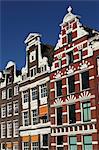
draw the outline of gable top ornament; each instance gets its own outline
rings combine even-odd
[[[75,16],[72,12],[72,7],[70,5],[67,9],[68,13],[64,16],[62,24],[60,24],[60,26],[64,25],[64,24],[69,22],[76,18],[80,18],[80,16],[76,15]]]
[[[67,10],[68,10],[69,14],[70,12],[71,14],[72,8],[70,5]]]

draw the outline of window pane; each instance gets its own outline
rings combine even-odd
[[[82,75],[82,89],[90,88],[89,87],[89,72],[87,71],[85,72],[83,72]]]
[[[74,82],[75,82],[74,76],[70,76],[68,79],[69,91],[69,93],[71,93],[75,91],[75,86]]]
[[[91,116],[90,107],[90,102],[85,102],[87,103],[83,103],[83,121],[87,121],[91,120]]]
[[[70,148],[70,150],[77,150],[77,145],[71,145]]]
[[[70,125],[71,123],[75,123],[76,121],[75,108],[75,104],[71,105],[69,105],[69,121]]]
[[[62,81],[60,80],[56,82],[57,94],[57,96],[61,96],[62,94]]]
[[[63,136],[57,136],[57,145],[62,145],[63,143]]]
[[[68,43],[71,43],[72,41],[72,32],[71,32],[67,35],[68,37]]]
[[[60,108],[57,108],[57,125],[62,125],[62,107],[58,107]]]
[[[70,144],[76,144],[77,140],[76,142],[76,137],[74,136],[75,137],[70,137]]]
[[[85,144],[89,144],[92,143],[92,136],[84,136],[84,142]]]

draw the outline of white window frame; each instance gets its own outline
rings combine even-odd
[[[7,114],[8,118],[10,115],[11,117],[13,112],[12,111],[12,101],[11,103],[7,103]],[[10,110],[12,113],[10,114],[9,115]],[[10,105],[11,107],[9,107]]]
[[[27,90],[26,91],[23,91],[22,95],[23,94],[23,104],[28,103],[29,100],[29,92]],[[26,96],[24,97],[24,96]],[[27,100],[26,99],[27,99]],[[26,101],[25,101],[26,100]]]
[[[35,109],[33,110],[32,109],[32,125],[36,125],[38,122],[38,111],[39,110]],[[33,111],[36,111],[35,112],[35,116],[33,116]],[[34,122],[33,120],[34,118],[35,120]]]
[[[80,79],[80,91],[83,91],[88,89],[82,89],[82,73],[89,71],[88,69],[83,69],[85,70],[81,70],[79,75]],[[90,76],[89,75],[89,77],[90,77]]]
[[[32,62],[36,60],[36,51],[35,50],[31,52],[30,53],[30,59],[29,57],[30,61],[31,62]],[[31,58],[34,57],[34,59]]]
[[[6,137],[6,126],[5,122],[1,122],[1,138],[5,138]],[[5,136],[3,135],[4,133],[5,132]],[[4,130],[5,130],[5,131],[4,131]]]
[[[29,150],[29,142],[24,142],[22,143],[23,149],[24,150]],[[28,147],[26,147],[25,148],[24,143],[28,143]]]
[[[21,112],[23,113],[22,117],[23,115],[23,126],[29,126],[29,111],[28,110],[26,111]],[[25,120],[27,119],[24,119],[24,113],[27,112],[28,114],[28,119],[27,117],[28,123],[28,125],[25,125]]]
[[[14,85],[14,94],[15,96],[18,95],[19,91],[18,86],[17,84],[15,87]]]
[[[19,112],[19,103],[18,103],[18,100],[14,102],[13,102],[13,111],[14,111],[14,115],[18,115],[18,112]],[[16,113],[15,110],[18,109],[18,112]],[[17,105],[16,105],[17,104]],[[17,106],[17,107],[16,107]]]
[[[2,148],[3,144],[4,144],[6,143],[1,143],[1,150],[6,150],[6,148],[4,149]]]
[[[37,67],[35,66],[30,69],[30,74],[31,78],[36,76],[37,72]],[[33,75],[31,77],[31,70],[33,70]]]
[[[12,123],[13,122],[9,121],[7,123],[7,136],[8,138],[12,137]],[[11,136],[10,134],[11,131]],[[10,125],[10,129],[9,127]]]
[[[6,90],[2,90],[2,99],[6,99]]]
[[[13,135],[14,137],[18,137],[18,132],[19,124],[18,120],[14,120],[13,123]]]
[[[40,87],[40,97],[42,98],[47,97],[48,92],[47,89],[47,84],[45,83],[43,84],[41,84]],[[43,91],[43,92],[42,93],[42,91]]]
[[[39,142],[33,142],[31,142],[31,146],[32,150],[38,150],[39,148]],[[33,143],[34,143],[34,147],[33,144]],[[37,145],[36,146],[36,144],[37,144]]]
[[[4,104],[5,105],[1,105],[1,116],[2,118],[6,117],[6,105]]]
[[[7,91],[7,99],[11,99],[12,97],[13,96],[9,97],[9,90],[11,89],[12,91],[12,88],[8,88]]]
[[[13,143],[13,150],[19,150],[18,145],[17,143]],[[17,147],[17,148],[16,149],[16,147]]]
[[[32,101],[37,100],[37,87],[33,87],[31,90],[31,97]]]

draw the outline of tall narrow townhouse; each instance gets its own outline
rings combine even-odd
[[[60,32],[59,39],[54,50],[54,60],[51,71],[50,78],[50,110],[51,132],[51,140],[50,138],[51,146],[50,150],[74,150],[72,149],[79,150],[99,150],[99,32],[89,28],[80,23],[79,16],[72,13],[72,9],[70,6],[67,10],[68,12],[63,19],[62,23],[60,25],[61,30]]]
[[[49,45],[45,45],[40,42],[41,37],[42,36],[36,33],[30,33],[26,39],[25,41],[26,47],[26,66],[22,68],[22,80],[20,83],[20,90],[22,99],[21,100],[21,112],[22,122],[20,127],[20,131],[21,141],[22,144],[20,149],[25,150],[38,150],[44,148],[42,149],[48,150],[49,148],[49,137],[50,131],[49,112],[49,75],[50,71],[51,59],[49,59],[52,54],[52,47]],[[48,64],[49,61],[49,66]]]
[[[0,113],[0,134],[0,150],[19,150],[19,129],[20,123],[19,119],[20,121],[19,115],[20,115],[19,111],[20,107],[20,100],[19,87],[20,75],[20,71],[17,70],[16,67],[15,63],[11,61],[9,61],[7,65],[3,71],[1,72],[0,73]]]

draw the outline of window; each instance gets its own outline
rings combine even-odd
[[[6,99],[6,90],[3,90],[2,93],[2,99]]]
[[[89,71],[85,71],[87,72],[84,72],[81,74],[82,78],[82,90],[85,89],[89,88]]]
[[[69,93],[75,92],[75,79],[74,75],[69,77],[68,78],[68,83],[69,89]]]
[[[48,115],[45,115],[41,117],[43,123],[49,122],[48,121]]]
[[[18,92],[18,86],[15,86],[14,89],[14,95],[18,95],[19,90]]]
[[[36,57],[36,51],[32,51],[30,54],[30,62],[31,62],[35,61]]]
[[[84,122],[89,121],[91,120],[91,116],[90,107],[90,102],[87,102],[82,104],[83,108],[83,120]]]
[[[2,124],[1,122],[1,138],[5,138],[6,134],[6,125],[4,121]]]
[[[19,106],[18,101],[15,101],[13,105],[14,109],[14,115],[18,114]]]
[[[48,96],[47,95],[47,88],[46,84],[42,84],[41,87],[41,98]]]
[[[7,137],[12,137],[12,123],[11,122],[7,122]]]
[[[97,58],[97,75],[99,75],[99,55]]]
[[[22,143],[24,144],[24,150],[29,150],[29,143],[27,142]]]
[[[57,136],[57,145],[63,145],[63,136]]]
[[[67,34],[68,42],[69,45],[72,41],[72,32],[71,32]]]
[[[57,108],[57,125],[62,125],[62,107],[58,107],[60,108]]]
[[[62,81],[60,80],[55,82],[57,83],[56,84],[57,96],[61,96],[62,94]]]
[[[70,150],[77,150],[77,141],[76,136],[72,136],[70,137],[69,138],[69,142]]]
[[[92,136],[88,135],[86,135],[83,137],[84,145],[84,150],[92,150]]]
[[[34,69],[33,67],[30,71],[31,78],[32,77],[34,77],[36,75],[37,71],[36,66]]]
[[[1,105],[1,116],[2,118],[6,117],[6,106],[5,105]]]
[[[6,148],[6,147],[5,143],[1,143],[1,150],[5,150]]]
[[[33,123],[33,125],[34,125],[38,123],[38,110],[36,109],[37,110],[32,110]]]
[[[37,98],[37,88],[35,87],[33,88],[32,89],[32,100],[36,100]]]
[[[43,146],[48,146],[48,134],[44,134],[46,135],[43,135]]]
[[[13,150],[19,150],[18,146],[19,145],[14,143],[13,148]]]
[[[44,65],[40,68],[41,72],[42,72],[46,71],[47,67],[48,66]]]
[[[19,127],[18,120],[15,120],[13,123],[13,128],[14,132],[13,130],[14,136],[14,137],[18,136],[18,129]]]
[[[67,53],[68,59],[68,64],[69,66],[72,62],[73,64],[74,59],[73,55],[73,51],[71,51]]]
[[[33,142],[32,145],[32,150],[39,150],[39,143],[37,142]]]
[[[23,94],[24,103],[28,102],[29,98],[29,96],[28,91],[24,91]]]
[[[27,112],[23,112],[24,125],[24,126],[28,126],[29,124],[29,115],[28,110]]]
[[[10,89],[7,89],[7,97],[8,99],[12,97],[12,88],[8,88]]]
[[[7,82],[9,85],[12,81],[12,75],[9,74],[7,77]]]
[[[73,105],[69,105],[69,122],[70,124],[75,123],[76,123],[76,119],[75,108],[75,104],[71,104]]]
[[[79,50],[79,59],[82,61],[83,58],[82,57],[83,55],[82,50],[83,49]]]
[[[7,115],[10,116],[12,115],[12,103],[8,103],[7,106]]]

